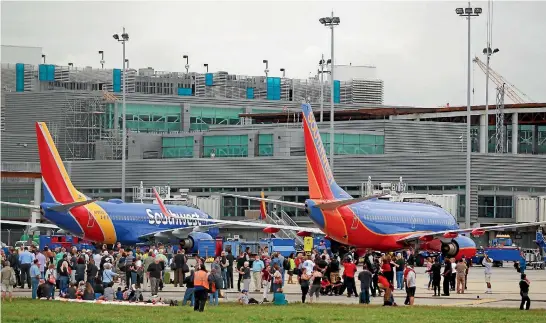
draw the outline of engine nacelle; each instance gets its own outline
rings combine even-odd
[[[186,253],[193,254],[194,254],[198,253],[199,243],[202,240],[213,240],[212,236],[206,233],[200,232],[193,232],[188,235],[188,238],[187,238],[180,240],[180,245],[184,250],[185,248]]]
[[[447,257],[454,258],[458,260],[464,256],[466,258],[472,258],[476,253],[476,245],[474,241],[470,238],[465,236],[459,236],[447,242],[442,242],[441,248],[442,256]]]
[[[457,255],[459,251],[459,247],[458,243],[454,240],[451,240],[453,241],[447,243],[443,242],[442,243],[441,248],[441,252],[444,257],[452,258],[456,256]]]

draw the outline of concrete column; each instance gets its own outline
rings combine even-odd
[[[193,153],[193,158],[201,158],[203,151],[203,135],[204,134],[195,132],[193,135],[194,144]]]
[[[538,126],[536,125],[532,125],[532,154],[538,154]]]
[[[257,149],[258,136],[257,132],[252,132],[248,134],[247,149],[248,157],[254,157],[257,153]]]
[[[480,153],[488,153],[488,121],[487,123],[488,118],[485,115],[481,114],[480,117],[479,139],[479,149]]]
[[[518,153],[519,141],[519,130],[518,113],[514,112],[512,115],[512,154],[516,154]]]
[[[33,204],[39,206],[41,202],[41,178],[36,178],[34,181],[34,197]],[[31,223],[36,223],[37,221],[40,217],[40,212],[36,210],[31,211]]]
[[[182,116],[181,125],[182,129],[181,130],[185,132],[189,132],[190,130],[190,120],[191,108],[189,103],[183,103],[181,109],[182,107]]]

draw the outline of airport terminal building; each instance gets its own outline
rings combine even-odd
[[[229,192],[258,196],[263,189],[268,197],[303,203],[308,194],[300,105],[304,101],[310,101],[319,120],[320,83],[315,79],[303,80],[269,77],[240,77],[223,72],[209,73],[160,73],[148,68],[128,73],[126,103],[127,133],[126,202],[134,199],[134,190],[142,181],[145,186],[170,186],[172,193],[187,188],[191,195],[207,197],[219,192]],[[489,110],[489,134],[482,135],[487,120],[482,107],[476,106],[472,109],[471,205],[465,206],[466,136],[466,107],[434,108],[393,107],[383,105],[383,83],[379,80],[354,80],[334,81],[335,112],[334,175],[338,183],[353,196],[360,196],[369,177],[375,182],[397,182],[402,176],[409,192],[458,195],[457,220],[462,224],[467,211],[474,225],[482,225],[546,220],[546,104],[505,104],[503,111],[502,152],[496,152],[495,107]],[[74,184],[83,194],[107,199],[120,197],[122,144],[121,125],[122,99],[120,69],[80,69],[43,64],[36,66],[22,63],[2,65],[2,174],[39,171],[34,121],[46,121]],[[2,201],[28,203],[34,199],[34,185],[32,179],[2,177]],[[246,210],[259,208],[256,202],[222,196],[218,217],[244,217]],[[329,82],[324,85],[325,108],[324,122],[319,124],[324,145],[329,146]],[[2,206],[2,219],[29,219],[29,211]],[[533,247],[534,232],[517,232],[514,237],[519,245]],[[286,213],[302,224],[310,222],[299,210],[284,208]]]

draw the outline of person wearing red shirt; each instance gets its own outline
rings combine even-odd
[[[396,306],[396,304],[392,295],[394,288],[394,287],[388,280],[382,272],[378,276],[378,285],[379,289],[384,291],[384,306],[392,306],[392,305]]]
[[[357,270],[356,265],[352,262],[352,258],[350,257],[343,263],[344,271],[343,273],[344,277],[344,282],[347,289],[347,297],[351,297],[353,293],[358,299],[358,294],[356,290],[355,281],[355,280],[354,276]]]

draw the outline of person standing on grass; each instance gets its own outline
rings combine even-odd
[[[265,263],[261,260],[259,255],[256,255],[254,260],[252,264],[252,275],[254,280],[255,290],[256,292],[260,292],[261,284],[261,279],[262,271],[265,267]],[[245,285],[245,289],[249,290],[250,289],[246,287]]]
[[[368,269],[368,267],[366,263],[363,265],[363,269],[358,275],[358,280],[360,281],[361,285],[361,290],[359,303],[369,304],[370,302],[370,289],[372,282],[372,274]]]
[[[406,305],[410,305],[410,306],[414,304],[414,300],[416,289],[416,274],[414,270],[413,265],[409,264],[407,266],[406,276],[405,280],[406,282],[406,286],[407,294],[409,301]]]
[[[13,295],[12,296],[14,286],[17,282],[16,275],[14,270],[11,266],[10,268],[10,263],[9,261],[5,261],[4,265],[0,273],[1,277],[2,293],[2,302],[4,302],[6,297],[6,293],[9,293],[9,299],[12,303]]]
[[[319,299],[321,283],[323,275],[319,267],[317,266],[316,265],[310,279],[311,286],[309,292],[309,303],[313,303],[313,295],[315,295],[317,301]]]
[[[351,257],[349,256],[345,262],[343,263],[344,271],[344,279],[345,285],[347,289],[347,296],[349,299],[354,292],[354,297],[359,297],[357,290],[356,292],[355,279],[355,274],[357,270],[355,263],[353,262]]]
[[[520,306],[520,310],[524,309],[525,302],[526,304],[525,309],[529,311],[530,307],[531,301],[528,295],[529,292],[530,282],[526,277],[526,274],[521,274],[521,279],[519,283],[520,290],[520,294],[522,298]]]
[[[162,278],[162,274],[163,268],[158,257],[154,257],[154,263],[153,263],[149,265],[147,271],[146,275],[147,274],[149,278],[151,289],[151,293],[152,297],[157,296],[158,292],[159,284]]]
[[[482,261],[482,264],[485,268],[484,272],[485,276],[485,281],[487,286],[487,290],[484,292],[487,294],[492,294],[491,285],[491,279],[492,271],[493,259],[489,258],[487,254],[486,253]]]
[[[208,279],[208,274],[206,268],[204,264],[200,264],[197,268],[199,269],[194,274],[194,290],[195,300],[194,311],[203,312],[206,304],[207,299],[207,295],[210,289],[210,285]]]

